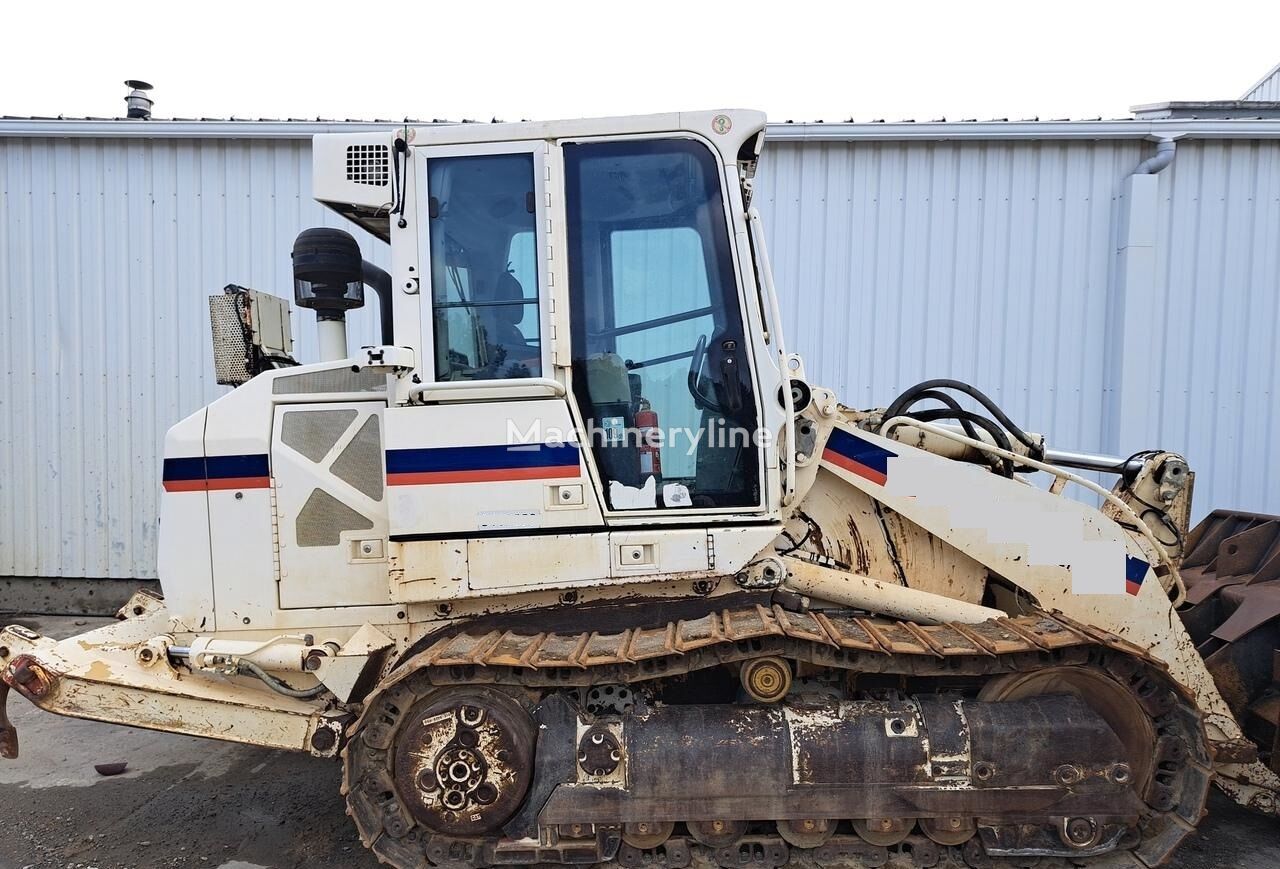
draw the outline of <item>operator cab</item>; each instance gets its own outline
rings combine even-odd
[[[412,363],[394,371],[384,414],[389,540],[403,544],[468,539],[465,568],[474,587],[486,559],[549,558],[567,546],[598,546],[600,558],[582,580],[629,571],[658,574],[716,566],[716,543],[705,526],[722,524],[744,553],[757,553],[775,534],[782,487],[776,441],[784,423],[781,352],[761,305],[766,285],[758,271],[746,211],[765,118],[754,112],[709,112],[606,120],[403,128],[383,133],[318,136],[315,141],[315,197],[391,244],[396,346],[412,352]]]

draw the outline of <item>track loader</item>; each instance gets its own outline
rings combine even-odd
[[[561,122],[414,127],[314,138],[314,197],[390,247],[389,270],[368,263],[352,235],[332,227],[303,231],[292,251],[296,303],[317,313],[322,362],[294,362],[285,300],[235,286],[211,300],[217,372],[236,388],[171,428],[165,441],[159,571],[164,599],[140,591],[112,625],[60,642],[15,625],[0,632],[1,706],[10,689],[48,712],[339,758],[347,808],[366,846],[393,868],[569,864],[651,867],[1162,865],[1201,819],[1212,783],[1259,812],[1275,813],[1274,611],[1264,611],[1280,575],[1275,519],[1219,513],[1188,533],[1193,473],[1180,455],[1155,449],[1126,459],[1051,449],[972,385],[943,379],[915,385],[882,409],[857,412],[808,379],[801,359],[787,350],[752,186],[766,127],[763,114],[733,110]],[[363,303],[366,286],[378,294],[381,343],[348,350],[344,313]],[[19,737],[0,713],[2,752],[16,757]]]

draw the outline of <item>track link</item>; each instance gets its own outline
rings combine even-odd
[[[1041,612],[974,625],[948,624],[929,626],[838,612],[799,612],[754,605],[709,612],[703,617],[610,632],[559,633],[500,630],[443,637],[401,664],[369,699],[344,748],[344,793],[363,842],[384,862],[396,867],[475,867],[566,863],[681,869],[686,866],[777,867],[792,865],[1013,867],[1062,865],[1155,866],[1163,862],[1201,818],[1212,773],[1203,724],[1193,702],[1168,676],[1163,665],[1123,639],[1056,614]],[[1094,831],[1095,846],[1069,858],[991,855],[1034,850],[1036,832],[992,818],[956,819],[957,829],[971,830],[975,820],[985,828],[980,835],[942,837],[946,845],[912,832],[910,820],[899,843],[869,841],[842,821],[820,842],[781,836],[772,822],[753,822],[734,843],[719,845],[698,843],[681,824],[663,845],[640,849],[622,842],[622,824],[557,824],[515,842],[498,830],[478,838],[455,838],[434,833],[416,819],[396,791],[392,744],[407,712],[427,698],[447,697],[456,690],[496,690],[532,709],[541,699],[573,689],[612,684],[635,685],[768,656],[780,657],[829,670],[917,678],[996,677],[1060,667],[1093,668],[1126,689],[1149,720],[1156,742],[1138,826]],[[529,803],[547,798],[537,787],[548,761],[538,754]]]

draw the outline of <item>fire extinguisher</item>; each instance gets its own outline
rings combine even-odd
[[[638,454],[639,472],[641,479],[649,475],[661,476],[660,444],[661,440],[658,417],[647,402],[643,402],[635,415],[635,424],[638,434]]]

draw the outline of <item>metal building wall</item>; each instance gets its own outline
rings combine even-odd
[[[1139,423],[1140,441],[1116,443],[1105,409],[1119,386],[1118,372],[1108,365],[1108,320],[1117,308],[1113,290],[1121,182],[1151,149],[1139,140],[1045,142],[992,140],[983,142],[831,142],[767,147],[757,188],[792,349],[804,354],[810,379],[833,387],[855,407],[881,406],[920,380],[949,376],[978,385],[1028,429],[1047,433],[1057,448],[1124,454],[1155,446],[1185,453],[1196,471],[1195,517],[1216,506],[1280,513],[1280,466],[1268,458],[1280,445],[1280,341],[1280,141],[1191,140],[1180,143],[1175,163],[1161,174],[1156,287],[1164,307],[1149,314],[1161,356],[1155,363],[1158,415]]]
[[[1152,325],[1165,339],[1157,371],[1158,414],[1150,421],[1151,441],[1185,453],[1196,471],[1197,514],[1216,506],[1280,514],[1280,464],[1273,459],[1280,448],[1280,141],[1211,140],[1181,143],[1170,183],[1161,187],[1160,231],[1157,237],[1157,286],[1167,288],[1167,305]]]
[[[994,140],[982,142],[776,142],[767,146],[756,199],[765,215],[791,347],[805,355],[811,376],[859,406],[881,405],[916,380],[949,375],[981,385],[1030,428],[1050,432],[1057,447],[1125,451],[1156,444],[1187,453],[1198,472],[1198,513],[1215,504],[1280,513],[1280,467],[1264,458],[1280,441],[1280,405],[1272,406],[1280,364],[1276,341],[1280,293],[1280,142],[1183,142],[1173,166],[1162,175],[1158,281],[1169,301],[1152,325],[1169,336],[1158,389],[1161,410],[1143,444],[1107,444],[1103,407],[1115,383],[1104,365],[1119,185],[1150,148],[1137,140],[1046,142]],[[209,364],[206,296],[230,281],[289,296],[289,247],[304,226],[341,223],[311,201],[307,140],[0,138],[0,386],[0,576],[153,577],[161,442],[167,426],[221,394]],[[312,358],[315,339],[312,317],[294,312],[299,356]],[[353,344],[375,340],[372,306],[353,315]],[[366,255],[386,265],[385,246],[365,238]]]
[[[1247,101],[1280,101],[1280,65],[1277,65],[1268,75],[1255,84],[1241,99]]]
[[[309,141],[0,138],[0,354],[5,374],[0,380],[0,576],[154,578],[159,482],[164,433],[171,424],[227,391],[215,383],[210,357],[207,297],[233,282],[290,297],[292,285],[289,254],[293,237],[305,226],[341,223],[311,199]],[[314,358],[315,320],[295,311],[292,330],[301,357]],[[352,314],[352,343],[374,343],[373,306]],[[388,263],[386,246],[366,236],[366,256]]]

